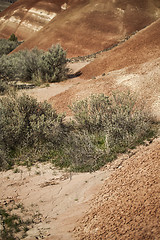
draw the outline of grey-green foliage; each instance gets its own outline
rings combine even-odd
[[[127,94],[113,94],[110,98],[102,94],[100,95],[93,95],[89,98],[85,100],[74,103],[71,107],[72,111],[74,112],[75,118],[81,129],[85,129],[92,133],[102,133],[106,138],[106,145],[109,149],[113,149],[118,146],[126,146],[130,147],[140,140],[145,138],[150,131],[151,125],[151,118],[145,114],[143,110],[135,108],[136,102],[133,96],[129,93]]]
[[[19,72],[19,69],[17,65],[17,61],[15,57],[12,56],[14,55],[3,55],[0,59],[0,80],[8,82],[14,80],[16,80],[17,73],[17,69]]]
[[[143,110],[137,107],[137,103],[130,93],[126,94],[114,94],[110,97],[102,95],[93,95],[85,100],[74,103],[71,108],[74,113],[75,121],[67,122],[63,121],[64,117],[57,114],[48,103],[38,103],[37,100],[25,95],[20,97],[14,96],[4,97],[0,99],[0,168],[6,167],[14,164],[15,159],[25,159],[29,164],[34,160],[43,161],[52,160],[57,165],[61,167],[69,167],[73,170],[84,171],[92,171],[98,169],[107,162],[115,158],[117,153],[122,152],[129,148],[135,147],[137,144],[142,143],[144,139],[149,138],[155,133],[152,130],[152,120],[150,116],[145,114]]]
[[[58,115],[52,107],[46,102],[42,103],[38,103],[37,100],[31,97],[26,95],[19,97],[15,96],[5,97],[0,100],[0,155],[2,156],[6,154],[6,152],[16,152],[16,150],[25,147],[34,147],[36,148],[38,144],[43,144],[47,143],[53,146],[60,144],[61,138],[63,131],[63,116]],[[3,157],[0,157],[0,162],[1,160],[0,166],[4,165],[3,161]]]
[[[14,76],[19,80],[26,81],[30,81],[37,77],[40,72],[41,74],[41,68],[43,64],[41,61],[42,57],[44,54],[44,52],[35,48],[36,49],[30,50],[32,51],[27,50],[23,50],[18,52],[12,56],[14,58],[15,66],[17,74]]]
[[[105,127],[111,114],[110,115],[111,107],[111,102],[108,97],[102,94],[100,95],[92,95],[88,98],[81,101],[78,101],[74,103],[70,107],[74,114],[75,119],[78,123],[80,128],[85,129],[92,133],[96,131],[104,130]]]
[[[68,70],[66,66],[66,54],[64,50],[58,45],[54,46],[53,46],[46,52],[36,49],[32,49],[31,51],[27,50],[23,50],[16,53],[14,53],[8,56],[3,56],[0,60],[0,79],[11,81],[19,80],[22,81],[30,81],[35,82],[40,80],[43,82],[55,82],[64,80],[67,76],[67,72]]]
[[[105,150],[98,146],[96,139],[97,135],[91,134],[88,131],[84,130],[75,130],[70,132],[69,132],[65,140],[64,147],[64,151],[65,153],[63,157],[64,161],[70,161],[72,169],[78,171],[92,171],[98,169],[98,166],[101,166],[106,153]]]
[[[0,57],[4,56],[2,55],[6,55],[8,54],[16,48],[19,44],[17,41],[14,41],[6,39],[0,39]]]
[[[42,55],[40,65],[41,70],[40,71],[44,80],[50,82],[61,81],[65,79],[66,77],[67,71],[68,71],[66,67],[66,52],[62,49],[60,45],[56,45],[56,46],[53,45],[49,50]]]
[[[0,80],[0,95],[2,95],[6,93],[7,93],[8,89],[9,91],[9,86],[7,82],[2,80]]]

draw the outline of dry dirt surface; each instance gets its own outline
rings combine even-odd
[[[37,47],[46,50],[51,47],[52,44],[60,43],[67,52],[67,57],[86,55],[93,53],[108,47],[135,31],[139,30],[146,26],[147,26],[160,17],[160,7],[159,0],[152,0],[148,1],[144,0],[139,1],[131,0],[124,1],[120,0],[86,0],[67,0],[66,3],[66,8],[60,12],[49,22],[41,29],[33,35],[25,28],[25,42],[15,50],[17,51],[21,49],[27,48],[31,49],[36,46]],[[19,33],[24,34],[22,30],[17,30]],[[34,9],[35,8],[40,11],[35,3]],[[31,4],[31,0],[27,0],[28,4]],[[46,8],[48,5],[48,0],[46,3]],[[24,21],[21,22],[20,29]],[[58,5],[57,1],[53,1]],[[59,1],[63,5],[63,1]],[[20,2],[23,4],[24,0]],[[44,1],[39,1],[44,3]],[[7,30],[8,32],[8,25]]]
[[[100,189],[103,184],[103,182],[111,173],[113,169],[103,171],[99,171],[91,173],[70,173],[66,171],[59,170],[51,164],[37,164],[33,167],[29,169],[22,167],[15,167],[15,169],[0,174],[0,204],[1,204],[8,209],[11,208],[10,213],[14,213],[19,214],[23,218],[33,220],[33,224],[29,226],[30,230],[28,231],[26,240],[44,239],[48,239],[47,237],[52,236],[50,239],[63,240],[74,240],[73,233],[73,229],[77,220],[84,215],[85,211],[89,208],[89,202],[94,196],[96,192]],[[15,207],[17,206],[22,206],[17,209]],[[19,210],[23,207],[22,212]]]
[[[86,98],[92,94],[99,94],[103,93],[106,95],[111,95],[112,92],[121,91],[131,91],[135,96],[140,103],[144,106],[145,110],[149,112],[158,120],[160,120],[160,58],[132,67],[127,67],[120,70],[114,71],[108,73],[103,76],[102,75],[88,79],[84,79],[81,77],[70,80],[63,82],[58,85],[68,86],[72,86],[58,94],[54,94],[50,99],[49,97],[48,102],[60,113],[64,112],[71,116],[73,114],[68,107],[70,105],[74,102]]]
[[[50,98],[49,101],[60,113],[64,111],[71,115],[72,114],[69,110],[68,105],[77,100],[83,99],[92,94],[99,93],[103,93],[107,95],[110,95],[112,91],[120,91],[129,90],[136,95],[137,99],[141,102],[147,110],[159,120],[160,120],[160,30],[159,32],[160,24],[160,20],[158,20],[146,28],[142,30],[125,42],[98,57],[93,61],[81,69],[82,74],[79,78],[75,79],[75,85],[67,90]]]
[[[160,165],[159,161],[160,157],[160,137],[151,143],[146,142],[145,146],[141,146],[134,150],[129,151],[127,154],[120,155],[116,160],[108,164],[100,170],[92,173],[71,173],[63,170],[59,170],[50,164],[42,164],[38,163],[29,169],[25,167],[16,167],[12,170],[0,173],[0,204],[7,209],[10,209],[10,214],[18,214],[24,220],[31,219],[32,223],[29,227],[25,240],[34,240],[38,239],[53,240],[76,240],[74,239],[85,240],[128,239],[159,240],[160,236],[160,227],[159,223],[160,209],[159,199],[160,189]]]
[[[18,40],[25,40],[36,32],[38,31],[46,25],[50,20],[55,18],[57,14],[59,14],[64,10],[60,7],[66,2],[63,0],[53,0],[55,1],[49,0],[27,0],[29,1],[22,0],[18,0],[8,8],[4,10],[4,11],[0,13],[0,38],[9,38],[12,33],[14,33],[18,38]]]
[[[116,160],[95,173],[84,173],[74,174],[54,168],[51,164],[38,164],[30,169],[23,167],[17,167],[13,170],[0,173],[0,203],[7,208],[13,209],[13,213],[19,213],[24,218],[29,218],[34,220],[28,234],[27,240],[43,239],[50,240],[122,240],[160,240],[160,234],[160,206],[159,202],[160,190],[160,137],[150,143],[146,142],[145,146],[141,146],[121,156]],[[56,17],[44,26],[44,21],[37,23],[42,29],[23,44],[19,49],[25,47],[32,48],[34,44],[45,49],[58,41],[68,50],[68,56],[73,56],[89,54],[102,49],[120,40],[133,31],[138,30],[151,23],[151,25],[137,33],[127,41],[109,51],[102,54],[91,62],[81,62],[70,64],[73,73],[81,69],[82,73],[80,77],[69,79],[63,82],[50,84],[50,87],[38,87],[34,89],[21,91],[20,94],[25,92],[41,101],[47,100],[59,113],[66,112],[67,116],[72,115],[68,107],[73,101],[87,98],[90,94],[101,93],[109,95],[114,91],[120,91],[129,90],[136,95],[140,103],[144,104],[145,109],[160,121],[160,20],[152,22],[158,18],[160,5],[159,0],[143,1],[135,1],[131,0],[123,1],[118,0],[112,1],[86,1],[82,0],[54,1],[47,0],[47,4],[52,4],[53,12],[57,13]],[[21,34],[25,37],[30,36],[29,30],[23,32],[23,21],[18,27],[17,23],[10,24],[10,15],[21,21],[21,13],[26,21],[31,18],[30,23],[37,22],[35,15],[40,14],[39,9],[46,9],[46,2],[34,0],[32,5],[30,1],[19,0],[3,13],[10,26],[10,28],[0,25],[5,30],[0,32],[8,36],[12,33]],[[22,10],[26,9],[31,12],[25,15]],[[14,207],[18,205],[23,207],[23,211]],[[17,7],[19,12],[12,14]]]
[[[158,20],[146,28],[140,31],[127,41],[107,52],[99,56],[92,62],[81,62],[70,64],[68,68],[71,68],[73,73],[80,70],[82,71],[82,75],[80,77],[69,79],[63,82],[52,84],[47,88],[38,88],[25,91],[26,93],[35,97],[40,101],[46,100],[60,113],[64,112],[68,115],[73,115],[68,107],[75,101],[83,99],[92,94],[96,94],[103,93],[109,96],[114,91],[131,91],[144,106],[146,110],[152,114],[157,120],[160,120],[160,30],[159,32],[160,24],[160,20]]]
[[[84,240],[126,240],[124,239],[131,240],[135,239],[138,240],[160,240],[160,163],[160,138],[155,140],[151,145],[139,147],[137,152],[132,152],[131,156],[120,165],[106,181],[95,199],[90,204],[91,208],[85,215],[79,223],[78,221],[78,227],[74,230],[78,237],[75,239]]]
[[[160,19],[159,19],[153,23],[133,36],[127,41],[125,43],[121,44],[117,47],[113,48],[111,51],[105,52],[98,58],[82,70],[83,74],[83,78],[87,79],[92,77],[93,76],[97,76],[105,72],[107,73],[112,71],[117,70],[128,67],[132,67],[137,68],[138,65],[155,59],[159,57],[160,57]]]

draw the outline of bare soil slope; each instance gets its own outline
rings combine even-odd
[[[110,51],[103,53],[102,57],[97,58],[97,59],[85,68],[83,70],[83,76],[87,79],[93,76],[96,76],[101,74],[104,72],[109,72],[115,70],[121,69],[125,67],[132,66],[136,66],[137,68],[137,65],[158,58],[160,55],[160,19],[159,19],[146,28],[140,31],[134,36],[124,43],[121,44]]]
[[[136,94],[137,98],[144,104],[145,108],[158,118],[160,121],[160,30],[160,20],[158,20],[147,28],[142,30],[127,41],[115,48],[103,54],[92,62],[88,64],[83,68],[81,69],[82,73],[81,78],[75,79],[75,83],[73,87],[57,95],[50,98],[49,102],[59,111],[65,111],[71,114],[68,107],[73,101],[85,98],[94,93],[104,93],[107,95],[114,91],[129,90]],[[62,83],[67,85],[67,82]]]
[[[127,35],[148,25],[157,19],[160,15],[160,5],[158,0],[142,1],[137,1],[129,0],[125,1],[117,0],[115,1],[111,0],[107,1],[103,0],[86,0],[88,1],[80,0],[81,1],[73,0],[68,0],[66,3],[66,10],[59,14],[39,31],[19,47],[16,51],[20,49],[38,47],[46,50],[53,44],[60,43],[63,48],[67,50],[68,57],[82,55],[86,55],[104,49],[122,39]]]
[[[108,239],[113,240],[117,239],[122,240],[129,240],[133,239],[142,240],[160,240],[160,204],[159,200],[160,188],[160,139],[156,139],[149,147],[141,147],[138,152],[135,152],[128,160],[124,161],[120,167],[109,177],[98,194],[96,198],[92,201],[90,210],[81,221],[76,230],[78,237],[77,239],[84,240],[101,240]]]
[[[42,239],[51,240],[101,240],[109,239],[128,240],[160,240],[160,218],[160,206],[159,202],[160,186],[160,137],[152,142],[131,151],[127,154],[119,156],[119,158],[96,173],[75,174],[71,175],[67,172],[58,170],[49,164],[38,164],[29,170],[23,167],[5,172],[0,174],[0,204],[10,209],[19,204],[24,207],[22,217],[34,219],[33,228],[27,232],[28,236],[26,240]],[[87,97],[93,93],[104,93],[108,95],[113,91],[130,90],[136,94],[140,102],[144,103],[146,109],[160,121],[160,20],[159,19],[148,27],[142,30],[127,41],[115,48],[103,54],[90,63],[82,62],[71,64],[70,67],[75,71],[82,70],[82,75],[77,78],[69,79],[63,82],[51,84],[48,88],[36,88],[24,92],[36,97],[39,101],[48,100],[58,112],[66,112],[68,116],[72,114],[68,107],[73,101]],[[111,1],[98,0],[100,1],[69,0],[64,6],[65,10],[61,8],[62,1],[54,1],[58,7],[53,10],[61,12],[43,28],[20,47],[32,48],[34,44],[41,48],[47,49],[53,43],[61,42],[62,46],[68,49],[68,56],[84,55],[102,49],[120,39],[127,34],[143,27],[152,22],[158,17],[160,4],[159,0],[143,1],[125,1],[119,0]],[[25,0],[20,0],[16,3],[20,10],[20,4]],[[14,214],[21,209],[12,209]],[[28,5],[33,11],[33,5]],[[35,4],[43,2],[37,0]],[[31,4],[28,0],[26,4]]]
[[[53,0],[55,1],[49,0],[31,0],[27,1],[23,0],[18,0],[8,8],[2,12],[0,14],[0,38],[8,38],[13,32],[18,38],[18,40],[25,40],[33,35],[33,33],[38,31],[52,19],[63,10],[61,7],[65,2],[64,0]]]

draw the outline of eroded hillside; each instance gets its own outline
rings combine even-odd
[[[3,38],[7,38],[13,33],[17,36],[19,40],[25,40],[33,35],[33,33],[38,31],[45,26],[48,22],[56,17],[56,15],[63,11],[63,4],[66,2],[62,0],[59,1],[55,0],[54,1],[50,0],[45,1],[41,0],[37,0],[29,1],[20,0],[18,1],[17,1],[8,8],[2,12],[0,14],[0,37]]]
[[[120,44],[109,50],[96,55],[96,59],[81,60],[68,65],[72,73],[79,71],[83,73],[78,77],[74,77],[58,83],[54,83],[19,92],[18,94],[26,93],[42,101],[47,100],[60,114],[65,112],[68,118],[73,114],[68,106],[77,100],[84,99],[92,94],[101,93],[109,95],[114,91],[129,91],[137,97],[138,103],[145,107],[145,111],[155,119],[160,121],[160,0],[154,0],[107,0],[76,0],[60,1],[52,0],[43,1],[39,0],[29,1],[20,0],[0,14],[0,37],[8,37],[14,32],[19,39],[26,41],[16,50],[36,47],[47,49],[54,43],[60,43],[67,51],[68,57],[92,54],[119,42]],[[156,137],[133,150],[128,150],[127,154],[120,154],[116,160],[108,164],[98,171],[90,173],[74,173],[58,169],[50,164],[37,163],[30,168],[15,166],[14,170],[1,172],[0,179],[2,183],[0,187],[0,204],[12,213],[18,213],[23,219],[32,219],[32,225],[28,226],[26,240],[42,239],[51,240],[116,240],[134,239],[143,240],[160,240],[159,201],[160,184],[159,186],[160,166],[159,162],[160,156],[160,138]],[[125,37],[135,32],[129,39]]]
[[[140,30],[154,21],[160,16],[160,8],[159,1],[152,0],[148,1],[135,1],[131,0],[123,1],[118,0],[114,1],[110,0],[109,1],[101,0],[97,1],[93,0],[87,1],[82,0],[80,1],[73,0],[65,1],[38,1],[34,0],[34,2],[20,0],[7,10],[1,13],[1,35],[8,37],[10,34],[15,33],[20,39],[27,40],[18,49],[38,47],[46,50],[53,44],[60,43],[65,50],[66,48],[68,56],[86,55],[108,47],[135,31]],[[41,30],[33,35],[34,30]]]
[[[92,201],[90,211],[86,213],[85,217],[81,220],[80,227],[77,227],[76,232],[79,240],[87,240],[118,239],[122,240],[127,239],[138,239],[151,240],[153,239],[158,240],[160,237],[160,224],[159,219],[160,213],[159,196],[160,186],[159,182],[160,168],[160,139],[156,139],[150,146],[139,148],[139,151],[135,152],[125,161],[120,164],[117,170],[107,180],[98,194],[96,198]]]

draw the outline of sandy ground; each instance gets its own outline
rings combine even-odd
[[[17,167],[13,170],[1,173],[0,178],[0,203],[11,209],[16,205],[21,204],[24,209],[20,217],[35,220],[27,234],[26,240],[42,239],[51,240],[63,240],[88,239],[92,240],[113,239],[154,239],[158,240],[160,236],[159,228],[160,204],[159,206],[160,177],[160,165],[159,161],[160,157],[160,137],[151,143],[147,142],[145,146],[141,146],[136,149],[121,155],[114,161],[108,164],[100,170],[92,173],[71,173],[63,170],[59,170],[50,164],[37,164],[29,169],[25,167]],[[10,213],[17,213],[20,211],[15,209]]]
[[[35,214],[38,213],[39,217],[36,224],[33,225],[32,229],[27,232],[28,236],[26,239],[43,239],[49,236],[53,237],[50,239],[64,240],[75,239],[72,236],[75,223],[85,212],[89,207],[89,203],[88,201],[92,199],[97,191],[102,187],[104,181],[110,174],[113,170],[102,171],[98,171],[94,173],[82,173],[76,174],[58,170],[50,164],[38,164],[29,170],[24,167],[18,167],[18,174],[13,170],[3,172],[0,176],[0,180],[1,184],[0,189],[0,197],[1,203],[7,202],[9,208],[10,202],[16,204],[20,203],[24,205],[23,217],[28,214],[28,218],[33,219],[35,218]]]
[[[84,81],[80,78],[79,77],[70,79],[67,80],[62,82],[56,83],[50,83],[48,87],[46,87],[46,84],[42,85],[42,86],[27,90],[22,90],[18,92],[19,95],[23,94],[27,94],[35,98],[39,101],[41,102],[44,101],[49,101],[49,99],[55,96],[65,92],[76,85]],[[90,62],[85,61],[83,62],[74,63],[70,63],[66,66],[70,69],[69,73],[72,74],[76,73],[78,71],[90,63]]]

